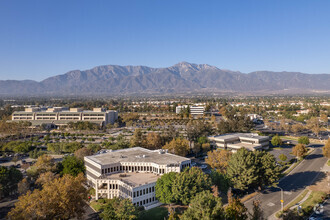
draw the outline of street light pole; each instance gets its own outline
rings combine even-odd
[[[277,186],[277,187],[281,189],[281,209],[282,213],[284,209],[283,204],[284,206],[283,193],[283,189],[281,187]]]

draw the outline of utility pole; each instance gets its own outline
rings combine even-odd
[[[282,213],[284,210],[284,206],[283,193],[283,189],[281,187],[277,186],[277,187],[281,189],[281,209]]]

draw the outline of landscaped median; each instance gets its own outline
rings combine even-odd
[[[284,207],[284,212],[285,212],[292,208],[293,206],[298,205],[301,207],[301,211],[300,209],[299,214],[301,216],[307,216],[311,214],[315,205],[319,204],[324,201],[327,195],[327,193],[320,191],[311,191],[307,189],[306,189],[295,199],[288,204],[288,205]],[[279,211],[274,215],[278,218],[282,217],[283,212]],[[298,212],[297,207],[293,208],[294,212]]]

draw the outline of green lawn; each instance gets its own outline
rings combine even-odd
[[[164,207],[157,207],[149,210],[143,211],[144,212],[140,215],[139,220],[163,220],[165,219],[163,218],[168,216],[168,209]]]
[[[328,160],[327,165],[330,166],[330,160]]]
[[[99,211],[101,209],[102,205],[103,204],[101,204],[96,201],[92,201],[90,204],[90,205],[95,211]]]
[[[316,204],[321,203],[326,196],[326,194],[325,192],[313,191],[310,195],[306,201],[301,204],[302,208],[305,213],[309,213],[313,208]]]

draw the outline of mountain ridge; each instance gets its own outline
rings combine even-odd
[[[260,94],[287,93],[291,91],[295,93],[330,93],[330,74],[309,74],[297,72],[290,72],[256,71],[248,73],[244,73],[237,71],[226,70],[206,64],[197,64],[185,62],[181,62],[169,67],[156,68],[145,66],[133,66],[107,65],[97,66],[87,70],[73,70],[63,74],[49,77],[41,81],[25,80],[0,80],[0,95],[108,95],[149,93],[170,93],[219,92]]]

